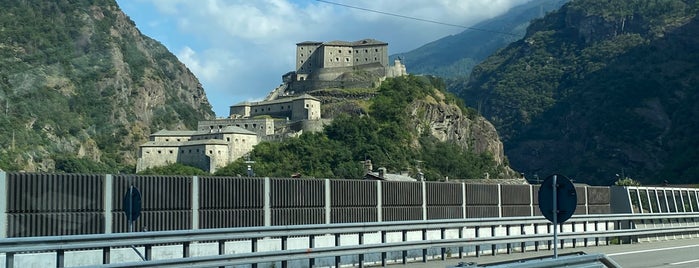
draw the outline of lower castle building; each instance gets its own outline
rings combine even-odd
[[[174,131],[162,130],[150,135],[149,141],[140,146],[137,165],[137,172],[155,167],[178,163],[195,167],[213,173],[218,169],[227,165],[251,151],[258,142],[257,133],[233,126],[228,126],[224,128],[208,131]]]
[[[312,131],[322,130],[320,100],[306,94],[298,97],[284,98],[270,101],[252,102],[245,102],[231,106],[229,117],[213,120],[199,121],[197,131],[176,131],[162,130],[150,135],[149,141],[140,146],[137,165],[137,173],[150,168],[177,163],[196,167],[212,173],[247,154],[262,140],[280,140],[290,133],[299,133],[305,130]]]

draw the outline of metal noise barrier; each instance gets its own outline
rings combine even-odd
[[[162,176],[78,174],[9,173],[0,172],[0,195],[4,198],[0,204],[0,225],[8,227],[0,230],[0,237],[14,237],[114,233],[127,232],[127,227],[122,200],[131,184],[140,190],[142,197],[141,215],[135,222],[135,231],[154,231],[283,225],[341,223],[526,216],[539,216],[537,197],[539,185],[505,185],[446,182],[350,180],[192,176]],[[579,187],[578,214],[609,213],[611,193],[609,187]],[[655,202],[656,210],[673,211],[684,209],[680,198],[689,203],[696,202],[697,197],[683,192],[656,191],[651,200],[672,200],[668,202]]]

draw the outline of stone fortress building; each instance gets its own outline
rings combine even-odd
[[[229,117],[198,121],[197,131],[176,131],[162,130],[150,135],[149,141],[140,146],[137,165],[137,172],[154,167],[177,163],[193,166],[212,173],[247,154],[261,141],[276,141],[299,135],[304,132],[322,131],[324,125],[329,123],[330,119],[321,118],[321,100],[307,93],[312,90],[326,88],[375,87],[387,77],[394,77],[408,74],[405,67],[397,59],[392,67],[388,65],[388,44],[374,39],[366,39],[354,42],[337,41],[327,42],[303,42],[297,44],[296,55],[296,70],[282,76],[283,84],[271,91],[263,101],[255,102],[243,102],[230,106]]]

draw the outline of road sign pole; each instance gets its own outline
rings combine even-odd
[[[553,216],[554,236],[553,240],[554,246],[554,259],[558,259],[558,213],[557,202],[558,204],[557,195],[557,175],[553,175],[552,182],[552,194],[553,198],[552,203],[553,208],[552,210]]]
[[[129,213],[127,213],[127,219],[129,228],[129,232],[133,232],[133,220],[131,211],[133,211],[133,190],[134,186],[132,185],[130,185],[129,192]]]

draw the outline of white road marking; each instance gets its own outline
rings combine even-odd
[[[695,259],[697,260],[692,260],[680,262],[671,263],[668,265],[679,265],[691,263],[695,262],[699,262],[699,259]]]
[[[623,252],[608,254],[605,255],[609,256],[617,256],[624,255],[637,254],[651,252],[667,250],[671,250],[678,249],[695,247],[699,247],[699,245],[690,245],[686,246],[673,247],[665,248],[661,248],[645,250],[635,251]]]

